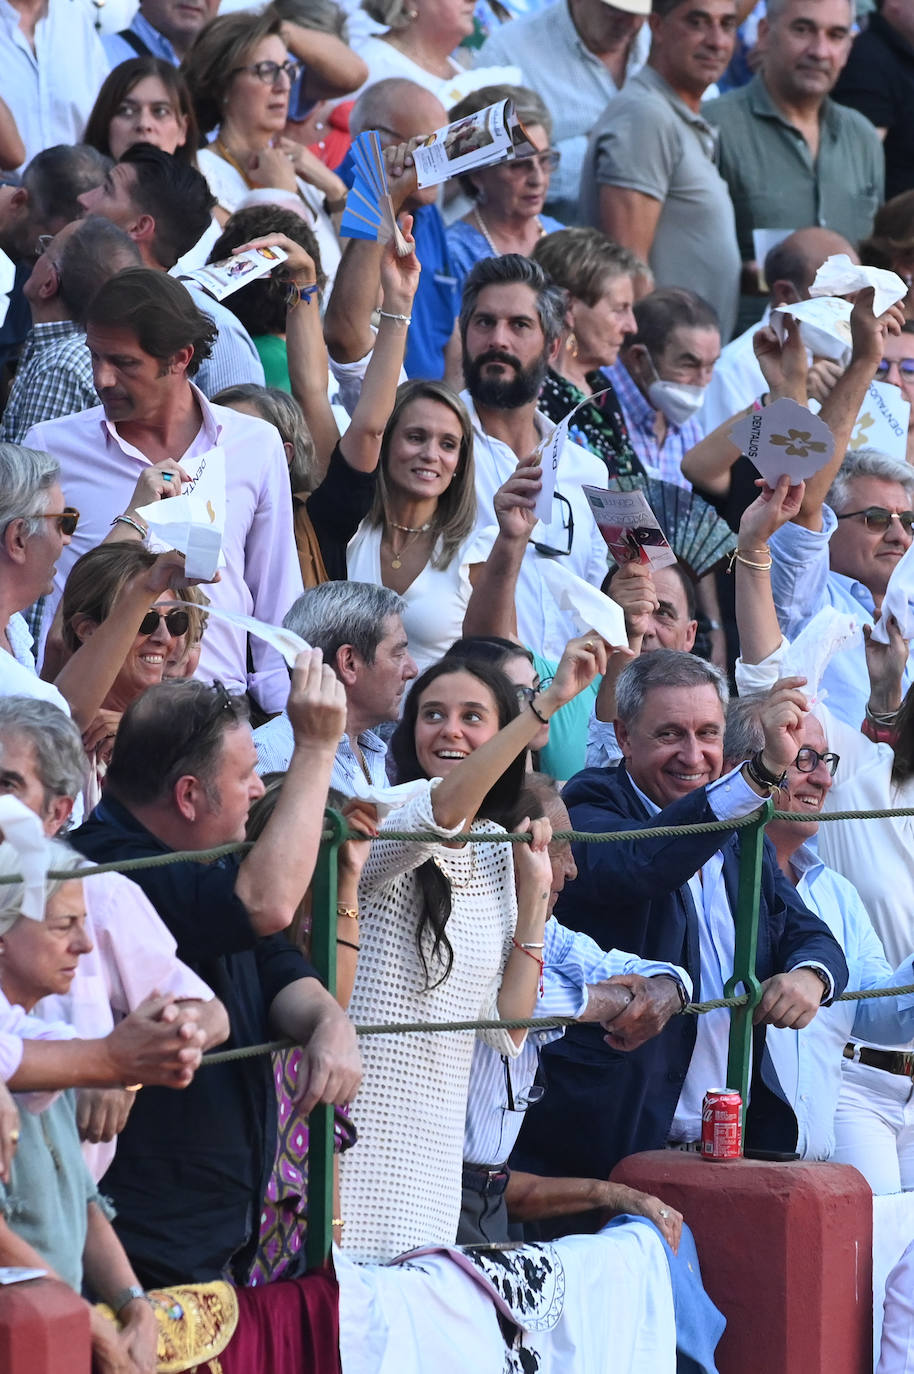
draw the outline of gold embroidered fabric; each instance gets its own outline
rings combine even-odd
[[[234,1288],[223,1280],[206,1283],[179,1285],[159,1290],[149,1290],[147,1296],[151,1301],[159,1326],[157,1360],[157,1374],[223,1374],[219,1358],[230,1342],[238,1324],[238,1302]],[[114,1320],[110,1308],[100,1305],[102,1311]]]

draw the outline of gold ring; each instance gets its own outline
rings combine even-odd
[[[13,1129],[9,1134],[9,1139],[12,1144],[17,1144],[20,1138],[20,1131],[17,1129]]]
[[[588,639],[584,644],[584,648],[589,651],[593,651],[595,647],[594,642]]]

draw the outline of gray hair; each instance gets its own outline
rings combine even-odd
[[[73,320],[80,325],[84,324],[89,305],[95,294],[107,280],[123,269],[142,265],[142,257],[136,244],[123,229],[102,215],[89,215],[80,222],[64,243],[60,256],[59,273],[59,293]]]
[[[35,233],[43,231],[55,233],[66,224],[81,217],[83,211],[78,196],[100,186],[113,160],[87,144],[59,144],[43,149],[29,162],[22,174],[22,185],[29,194],[30,222]]]
[[[725,760],[736,763],[750,758],[764,747],[764,733],[761,723],[761,707],[770,694],[766,692],[753,692],[730,701],[726,713],[726,725],[723,750]]]
[[[909,500],[914,500],[914,469],[906,463],[892,458],[875,448],[865,447],[847,453],[831,484],[826,499],[827,504],[838,514],[842,514],[851,497],[850,484],[855,478],[873,478],[902,485]]]
[[[476,262],[465,279],[459,319],[461,340],[465,345],[468,326],[482,290],[489,286],[507,284],[524,284],[534,292],[539,320],[548,346],[561,336],[565,327],[566,297],[563,289],[552,283],[538,263],[521,254],[509,253],[498,257],[486,257]]]
[[[384,636],[385,621],[392,616],[402,614],[406,604],[397,593],[376,584],[337,581],[324,583],[308,590],[295,601],[283,620],[284,627],[298,634],[314,647],[322,650],[325,662],[335,668],[337,651],[344,645],[351,645],[368,666],[373,663],[378,645]]]
[[[11,522],[23,518],[27,523],[27,534],[31,536],[37,532],[41,523],[39,517],[47,507],[49,490],[60,478],[60,467],[58,461],[46,452],[10,443],[0,443],[0,538],[4,535]]]
[[[38,776],[45,793],[45,804],[58,797],[76,798],[84,787],[87,774],[87,761],[79,730],[71,718],[50,701],[22,696],[0,697],[0,763],[2,763],[4,739],[17,736],[29,740],[34,750]]]
[[[362,0],[362,7],[375,22],[392,30],[406,29],[411,22],[412,5],[410,0]]]
[[[510,99],[514,106],[518,118],[525,127],[541,126],[551,141],[553,133],[553,122],[550,112],[539,94],[530,88],[505,84],[497,84],[478,88],[464,97],[451,107],[448,117],[450,122],[455,122],[477,113],[494,104]]]
[[[79,870],[87,866],[83,856],[59,840],[47,839],[45,843],[48,868],[52,870],[65,871],[69,877],[61,879],[48,879],[45,888],[46,901],[55,895],[65,882],[79,877]],[[24,884],[20,883],[0,884],[0,935],[5,933],[19,920],[24,894]],[[19,850],[5,840],[0,845],[0,875],[7,876],[21,873],[22,860]]]
[[[722,707],[726,711],[729,699],[729,690],[725,674],[713,664],[684,651],[661,649],[638,657],[623,670],[616,685],[616,712],[618,719],[627,725],[635,721],[644,707],[648,693],[655,688],[672,687],[695,688],[712,685],[718,696]]]

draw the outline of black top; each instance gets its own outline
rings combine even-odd
[[[372,506],[377,480],[377,471],[366,473],[350,467],[337,444],[332,453],[325,478],[307,500],[307,510],[319,542],[329,580],[347,580],[346,552],[348,544]]]
[[[101,1187],[117,1206],[116,1230],[144,1286],[217,1279],[229,1269],[242,1282],[258,1239],[260,1209],[275,1154],[277,1115],[270,1055],[202,1069],[185,1091],[148,1087],[140,1091]],[[253,932],[246,909],[234,892],[238,863],[234,856],[208,864],[186,862],[136,872],[132,875],[176,938],[178,955],[206,982],[226,1007],[232,1031],[224,1048],[260,1043],[271,1038],[267,1013],[278,992],[298,979],[316,976],[315,970],[283,934],[260,938]],[[171,852],[114,799],[105,799],[68,839],[87,859],[102,862]]]
[[[867,29],[855,39],[849,58],[833,92],[834,99],[864,114],[876,127],[888,130],[884,142],[886,171],[885,194],[887,200],[914,187],[914,48],[888,24],[879,12],[870,15]]]

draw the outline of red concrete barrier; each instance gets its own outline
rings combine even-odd
[[[56,1280],[44,1279],[0,1287],[0,1371],[4,1374],[91,1374],[91,1346],[88,1316],[85,1304],[68,1286]]]
[[[728,1320],[718,1351],[719,1374],[872,1374],[872,1193],[859,1171],[847,1166],[804,1162],[772,1163],[748,1160],[709,1162],[692,1153],[657,1151],[630,1156],[614,1169],[611,1179],[659,1196],[682,1212],[695,1237],[706,1291]]]

